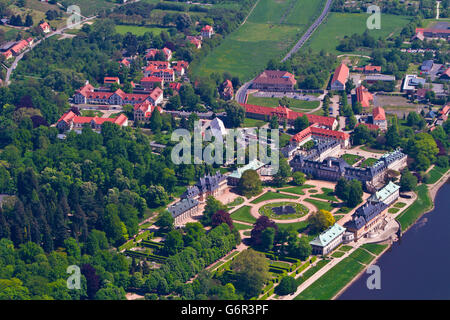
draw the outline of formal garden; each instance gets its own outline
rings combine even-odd
[[[308,208],[303,205],[299,203],[289,202],[275,202],[277,203],[272,203],[264,205],[259,209],[259,213],[272,219],[276,219],[285,220],[294,219],[302,217],[309,213]]]

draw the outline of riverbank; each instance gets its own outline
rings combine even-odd
[[[428,187],[428,195],[431,200],[431,204],[432,204],[430,208],[426,209],[420,214],[418,216],[412,224],[408,226],[405,230],[402,230],[402,234],[409,230],[412,226],[414,226],[417,221],[426,214],[433,211],[435,208],[435,199],[438,192],[443,185],[447,182],[450,177],[450,173],[448,170],[437,182],[427,187]],[[360,278],[366,271],[369,266],[374,264],[383,256],[385,252],[392,248],[393,242],[390,242],[384,251],[382,252],[356,276],[347,284],[334,296],[332,300],[336,300],[353,284],[360,279]]]

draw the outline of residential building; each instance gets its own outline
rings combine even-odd
[[[157,108],[160,113],[164,112],[163,111],[161,107],[156,107],[150,101],[147,100],[142,103],[134,106],[134,120],[136,121],[147,122],[149,121],[154,110]]]
[[[424,60],[420,68],[420,70],[426,74],[428,74],[431,70],[432,69],[434,64],[433,60]]]
[[[368,91],[368,89],[361,85],[362,86],[357,87],[356,90],[356,96],[357,102],[361,103],[362,107],[365,108],[369,108],[374,99],[372,94]]]
[[[22,40],[18,42],[13,46],[10,48],[12,49],[10,49],[13,54],[14,55],[16,56],[23,52],[26,48],[30,46],[30,43],[26,40]]]
[[[106,122],[110,122],[116,124],[120,126],[128,126],[128,119],[123,113],[116,118],[107,118],[91,117],[87,117],[77,116],[74,112],[70,111],[64,114],[58,121],[56,125],[57,128],[62,131],[69,131],[74,130],[80,133],[84,125],[89,125],[94,131],[101,132],[101,125]]]
[[[300,146],[309,141],[313,139],[319,139],[334,140],[340,143],[342,148],[350,148],[350,134],[340,131],[336,131],[323,128],[316,125],[318,124],[314,124],[291,137],[290,142],[296,144]]]
[[[170,83],[175,81],[175,73],[173,69],[168,69],[170,68],[163,69],[157,68],[154,66],[150,65],[145,69],[144,74],[145,77],[155,77],[162,78],[165,82]]]
[[[44,22],[39,25],[40,30],[44,33],[47,33],[51,32],[51,28],[49,24],[46,22]]]
[[[446,69],[442,74],[440,77],[441,80],[445,80],[446,81],[450,80],[450,67],[448,68],[446,68]]]
[[[198,49],[201,49],[202,43],[202,37],[191,36],[187,36],[187,38],[186,39]]]
[[[374,124],[380,127],[381,129],[386,130],[387,130],[387,122],[385,112],[383,108],[381,107],[375,107],[372,112],[373,116],[373,124]]]
[[[230,100],[233,98],[234,94],[233,86],[231,81],[230,80],[226,80],[222,85],[221,97],[225,100]]]
[[[421,36],[425,38],[435,38],[449,40],[450,36],[450,29],[444,29],[424,28],[416,28],[416,35],[417,37]]]
[[[332,130],[336,128],[338,124],[335,118],[303,113],[294,111],[284,106],[280,106],[276,108],[267,107],[255,105],[245,104],[241,104],[245,109],[246,113],[246,117],[268,121],[273,117],[276,116],[281,124],[286,120],[291,126],[297,118],[306,115],[308,119],[309,123],[314,124],[314,123],[322,127]]]
[[[205,25],[201,30],[201,36],[204,38],[211,38],[214,34],[214,30],[212,26],[208,25]]]
[[[377,125],[369,123],[365,123],[359,122],[361,123],[357,123],[357,126],[356,124],[355,128],[361,125],[362,125],[366,126],[369,130],[375,130],[375,131],[380,129],[381,128]]]
[[[157,87],[150,93],[126,93],[120,89],[113,92],[100,91],[99,89],[95,89],[93,86],[88,83],[77,91],[74,96],[74,104],[92,104],[115,105],[122,105],[129,104],[134,105],[143,103],[146,99],[152,102],[155,106],[161,103],[163,99],[163,90]]]
[[[255,89],[269,91],[292,91],[297,83],[294,75],[290,73],[285,71],[271,70],[266,70],[260,74],[252,83],[252,88]]]
[[[326,255],[329,253],[343,242],[343,236],[345,232],[346,228],[343,227],[336,223],[323,232],[319,234],[316,238],[309,242],[312,248],[312,254],[321,255]]]
[[[367,65],[363,67],[357,67],[353,69],[356,71],[361,72],[367,74],[377,73],[381,73],[381,66],[377,66]]]
[[[335,71],[335,72],[331,81],[331,90],[335,90],[340,91],[345,90],[345,86],[347,81],[348,81],[349,75],[349,68],[344,64],[339,65]]]
[[[425,85],[426,81],[425,79],[418,77],[415,75],[406,75],[403,83],[402,90],[409,95],[409,94],[413,94],[419,87],[423,87]]]
[[[158,86],[158,85],[162,88],[164,88],[164,79],[159,77],[149,76],[151,77],[145,77],[140,80],[140,82],[141,86],[145,88],[147,90],[152,90]]]
[[[176,225],[180,225],[186,220],[190,218],[194,215],[199,212],[199,201],[195,199],[191,198],[186,198],[188,199],[183,199],[169,207],[168,210],[171,214],[174,219],[174,224]]]
[[[11,50],[6,50],[8,51],[2,52],[2,54],[5,58],[5,60],[7,60],[13,57],[13,54]]]
[[[117,83],[115,84],[120,84],[120,79],[117,77],[105,77],[104,80],[104,84],[112,84]]]

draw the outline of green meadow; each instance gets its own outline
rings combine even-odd
[[[226,37],[219,46],[215,48],[198,64],[190,65],[194,76],[206,76],[212,73],[222,73],[227,71],[243,80],[251,79],[264,69],[268,61],[272,58],[281,59],[284,54],[288,52],[312,22],[320,14],[325,0],[316,1],[304,0],[260,0],[245,24]]]
[[[362,34],[367,30],[369,34],[376,38],[386,38],[393,34],[398,34],[406,24],[410,21],[408,17],[395,15],[383,14],[381,17],[381,29],[368,30],[366,24],[367,19],[370,15],[366,14],[342,13],[337,13],[331,12],[325,20],[314,33],[305,45],[303,49],[310,48],[314,51],[324,50],[327,52],[338,54],[344,54],[344,52],[337,51],[336,48],[345,36],[350,36],[355,33]]]

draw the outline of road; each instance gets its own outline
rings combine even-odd
[[[7,69],[7,74],[4,82],[7,87],[10,83],[10,78],[12,73],[16,68],[19,62],[27,52],[31,51],[32,49],[38,45],[44,40],[55,35],[61,35],[64,31],[68,29],[72,29],[74,26],[70,27],[66,26],[62,28],[50,33],[43,38],[35,42],[27,49],[17,56],[16,57],[10,68]],[[83,19],[78,23],[81,24],[96,18],[98,16],[94,16],[87,18],[82,16]]]
[[[327,0],[327,2],[324,9],[322,13],[319,17],[310,27],[307,31],[300,39],[296,44],[282,60],[282,62],[283,62],[290,58],[293,54],[299,50],[310,37],[313,33],[320,25],[322,23],[329,12],[332,4],[333,0]]]

